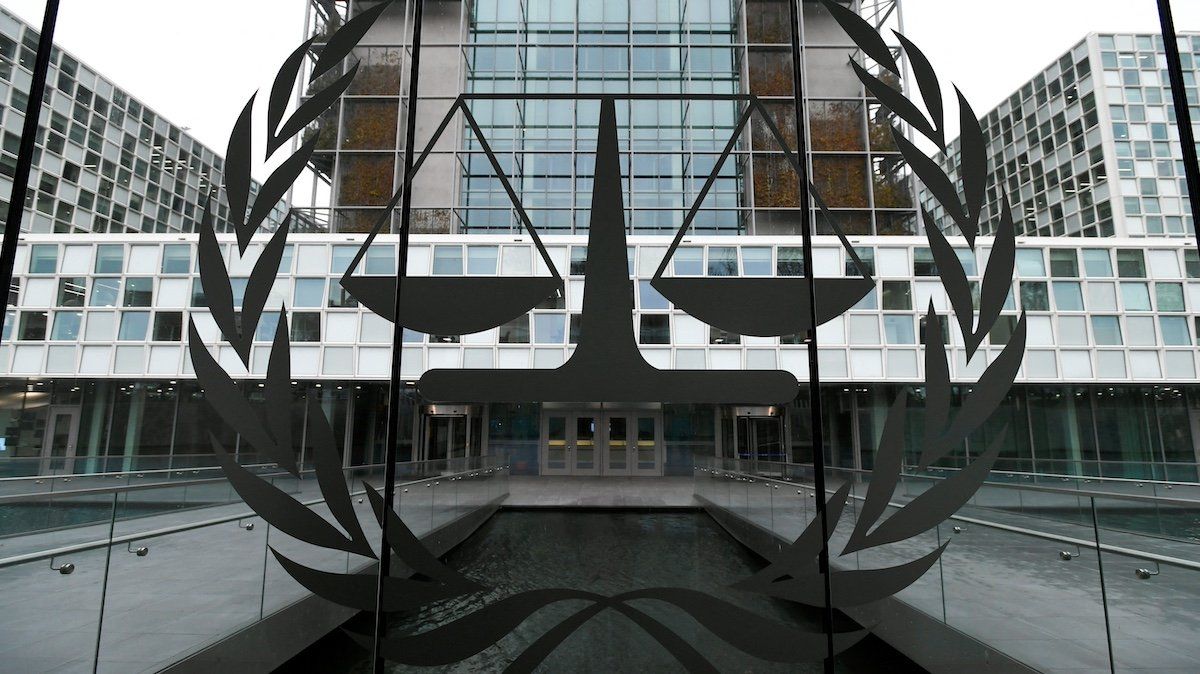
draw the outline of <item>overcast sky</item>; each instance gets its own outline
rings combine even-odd
[[[110,79],[220,153],[224,151],[229,131],[247,97],[256,89],[267,87],[279,63],[301,41],[306,0],[207,0],[201,3],[172,0],[62,0],[56,42]],[[1091,31],[1158,31],[1156,0],[902,0],[905,33],[925,51],[944,83],[958,82],[980,116]],[[1174,0],[1177,30],[1200,30],[1200,0]],[[0,0],[30,23],[40,25],[44,0]]]

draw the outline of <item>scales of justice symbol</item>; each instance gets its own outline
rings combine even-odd
[[[776,404],[792,401],[800,388],[795,374],[780,370],[668,370],[652,367],[639,352],[632,321],[633,312],[615,106],[616,100],[681,99],[676,95],[575,95],[562,96],[574,100],[599,100],[600,108],[579,339],[573,354],[556,369],[435,369],[426,371],[416,384],[421,397],[432,402],[470,401],[484,403],[525,402]],[[473,99],[545,99],[554,95],[463,94],[456,100],[413,168],[414,175],[458,109],[462,113],[513,204],[522,223],[550,272],[550,276],[496,277],[462,276],[404,276],[401,282],[400,319],[404,328],[427,334],[470,334],[496,327],[521,316],[547,298],[564,292],[564,283],[466,102]],[[729,140],[653,276],[651,285],[678,308],[710,325],[735,334],[763,336],[802,335],[810,326],[806,277],[669,277],[664,274],[706,195],[756,109],[797,173],[800,168],[779,130],[756,97],[736,94],[700,96],[707,100],[736,100],[748,103]],[[844,312],[874,289],[874,281],[813,190],[813,196],[858,270],[859,276],[816,278],[818,325]],[[340,281],[345,290],[372,311],[392,322],[397,277],[353,274],[395,206],[396,198],[370,233]]]

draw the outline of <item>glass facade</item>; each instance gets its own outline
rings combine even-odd
[[[203,212],[202,196],[214,196],[214,218],[222,232],[232,228],[222,186],[222,158],[72,55],[54,48],[42,111],[42,120],[21,230],[36,233],[133,233],[196,232]],[[0,218],[7,215],[33,65],[39,37],[38,31],[0,7],[0,135]],[[286,207],[281,203],[268,214],[267,227],[274,230],[284,218]]]
[[[988,190],[983,223],[997,222],[1000,198],[1009,198],[1019,233],[1032,236],[1193,236],[1195,232],[1191,215],[1162,39],[1161,35],[1133,34],[1091,34],[982,118],[995,180]],[[1193,125],[1200,119],[1196,78],[1200,70],[1200,35],[1183,35],[1178,40]],[[953,229],[942,208],[923,190],[920,199],[948,232]],[[958,141],[940,161],[951,177],[957,179]]]
[[[759,113],[735,136],[745,102],[702,99],[712,95],[756,95],[790,147],[796,149],[786,1],[775,0],[638,3],[598,3],[574,1],[441,4],[425,25],[417,146],[420,151],[460,92],[534,225],[542,235],[586,233],[599,102],[554,99],[565,94],[620,94],[677,96],[683,100],[623,100],[618,107],[628,229],[635,234],[670,234],[680,227],[725,144],[734,138],[733,154],[702,201],[690,231],[696,234],[799,234],[797,176]],[[890,136],[891,117],[857,82],[843,54],[849,42],[825,10],[816,2],[804,2],[802,20],[808,72],[809,139],[814,181],[843,230],[850,234],[915,234],[912,179]],[[403,45],[385,38],[357,51],[368,77],[359,76],[336,112],[322,120],[314,163],[317,183],[329,185],[328,198],[305,210],[335,231],[367,231],[399,183],[395,169],[401,157],[403,94],[393,86],[403,68]],[[509,197],[471,128],[457,114],[418,172],[413,231],[431,233],[502,234],[524,231]],[[342,24],[341,15],[316,6],[310,15],[318,37]],[[403,15],[389,11],[380,19],[394,28],[380,34],[402,35]],[[492,95],[520,95],[521,100],[485,98]],[[822,219],[819,231],[833,233]]]

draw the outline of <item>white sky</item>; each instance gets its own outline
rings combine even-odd
[[[301,41],[306,0],[62,0],[56,42],[130,93],[222,154],[231,128],[247,97],[256,89],[266,89],[279,63]],[[902,0],[906,35],[925,51],[945,85],[957,81],[980,116],[1091,31],[1159,31],[1155,0]],[[1200,30],[1200,1],[1173,0],[1177,30]],[[0,0],[6,6],[35,26],[40,26],[44,0]],[[957,114],[949,103],[946,120],[953,124]]]

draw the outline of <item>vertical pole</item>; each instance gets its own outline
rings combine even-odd
[[[392,356],[391,364],[384,465],[384,516],[380,518],[381,534],[381,545],[378,568],[373,649],[373,671],[378,674],[385,670],[381,647],[386,628],[386,617],[383,611],[384,582],[390,571],[390,550],[387,531],[388,514],[393,508],[395,497],[395,466],[399,435],[399,425],[403,395],[401,377],[401,362],[403,333],[401,304],[402,282],[406,274],[412,202],[411,192],[417,107],[418,79],[419,73],[423,0],[415,0],[414,7],[410,63],[402,185],[401,219],[393,313]]]
[[[799,8],[797,0],[790,0],[791,43],[797,151],[800,191],[800,221],[809,307],[809,325],[805,338],[807,346],[811,424],[813,446],[814,480],[816,516],[820,521],[822,544],[819,551],[818,566],[824,585],[824,609],[821,623],[826,636],[827,653],[824,662],[824,671],[831,674],[834,668],[833,609],[829,562],[823,431],[823,416],[821,399],[818,356],[815,279],[813,260],[812,226],[806,141],[806,110],[804,101]]]
[[[1102,605],[1105,623],[1109,665],[1110,672],[1116,672],[1111,630],[1111,626],[1102,556],[1103,554],[1098,524],[1098,518],[1095,498],[1091,496],[1090,501],[1094,537],[1096,548]]]
[[[1200,168],[1185,89],[1181,59],[1169,0],[1157,0],[1158,9],[1170,83],[1178,131],[1182,148],[1186,181],[1193,220],[1193,234],[1200,243],[1200,228],[1196,225],[1200,217]]]
[[[32,165],[41,107],[43,101],[59,4],[59,0],[47,0],[24,117],[23,128],[2,244],[0,244],[0,291],[6,303],[11,285],[15,263],[16,249],[21,229],[25,202]],[[0,329],[1,331],[8,312],[0,312]]]

